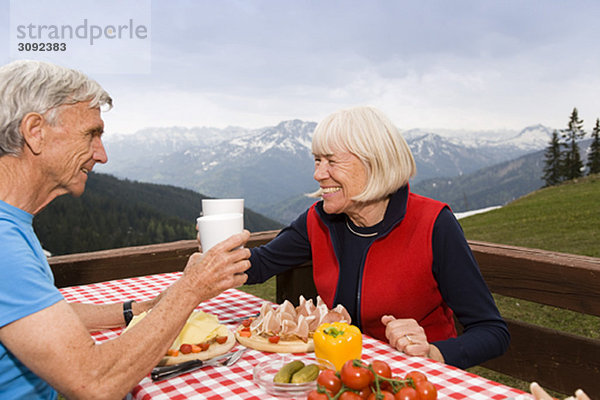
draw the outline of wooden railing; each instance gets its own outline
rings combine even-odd
[[[470,245],[479,264],[483,275],[492,292],[600,317],[600,258],[596,258],[480,242],[470,241]],[[506,354],[497,359],[488,362],[483,366],[528,381],[536,381],[546,387],[565,393],[571,393],[579,386],[594,397],[600,396],[600,340],[588,338],[515,320],[507,320],[511,336],[511,344]],[[62,287],[122,278],[183,270],[190,254],[197,251],[197,242],[192,240],[169,243],[53,257],[49,261],[54,273],[57,286]],[[295,301],[301,293],[306,297],[313,297],[317,294],[312,279],[312,265],[306,264],[277,277],[277,302],[287,299]],[[276,235],[277,231],[253,233],[247,247],[258,246],[268,242]]]

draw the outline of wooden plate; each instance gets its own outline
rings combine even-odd
[[[306,353],[314,351],[314,343],[312,338],[309,338],[306,343],[299,339],[291,341],[281,340],[277,343],[270,343],[267,338],[261,336],[253,335],[249,337],[240,336],[239,331],[244,327],[240,325],[235,332],[235,336],[238,342],[244,346],[261,351],[277,353]]]
[[[183,354],[179,353],[179,355],[175,357],[169,356],[165,356],[158,365],[160,366],[177,364],[183,362],[197,359],[202,360],[206,360],[228,352],[236,343],[236,339],[233,333],[228,329],[228,334],[227,341],[221,345],[216,342],[211,344],[208,350],[196,353]]]

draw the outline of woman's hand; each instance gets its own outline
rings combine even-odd
[[[386,315],[381,318],[381,322],[387,327],[385,333],[390,345],[410,356],[420,356],[432,358],[430,351],[430,347],[435,347],[428,343],[424,329],[413,319],[397,319],[390,315]]]

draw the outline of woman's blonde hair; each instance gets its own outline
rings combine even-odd
[[[407,184],[409,180],[416,172],[416,165],[411,151],[402,135],[389,119],[380,111],[372,107],[360,106],[335,112],[327,117],[318,124],[314,132],[312,140],[312,152],[316,155],[326,155],[341,151],[347,151],[358,157],[364,165],[367,171],[367,185],[363,191],[351,200],[362,202],[376,201],[385,198]],[[309,195],[313,197],[319,197],[322,191],[319,190]]]

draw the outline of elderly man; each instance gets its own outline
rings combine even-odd
[[[104,130],[99,108],[111,105],[112,99],[97,83],[79,72],[47,63],[28,61],[17,61],[0,68],[0,392],[3,398],[20,399],[51,399],[57,397],[57,391],[70,398],[121,398],[158,363],[185,323],[188,316],[199,303],[233,287],[241,286],[248,279],[244,272],[249,266],[249,249],[240,248],[249,238],[248,232],[233,236],[204,254],[196,253],[190,257],[181,278],[153,301],[134,303],[98,305],[84,304],[68,304],[54,285],[52,273],[32,228],[32,218],[57,196],[69,193],[77,196],[83,193],[88,174],[96,163],[106,163],[107,157],[101,138]],[[130,315],[130,306],[134,314],[151,309],[146,318],[115,340],[97,345],[87,331],[93,328],[123,326]]]

